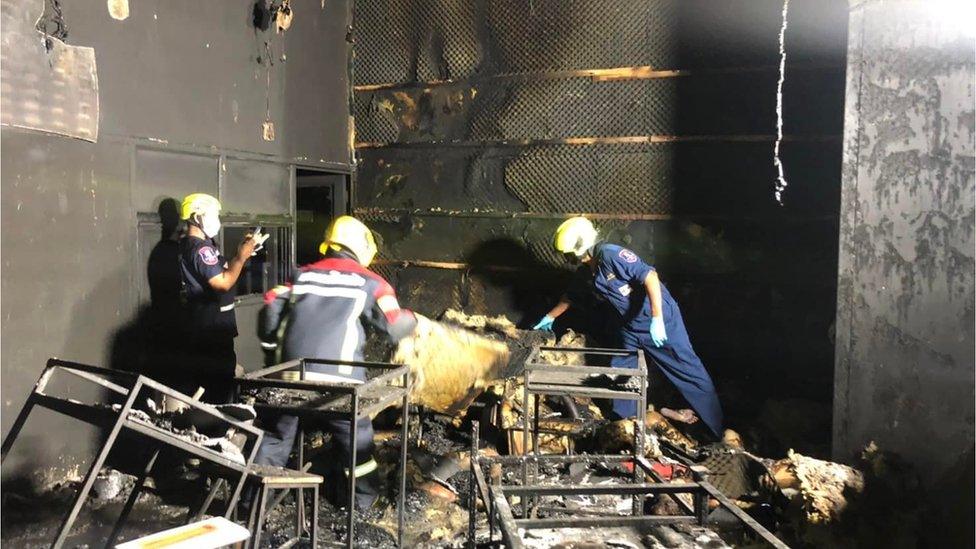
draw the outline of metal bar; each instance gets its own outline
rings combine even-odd
[[[369,417],[389,407],[395,401],[403,397],[405,391],[399,389],[381,398],[374,403],[362,409],[360,416],[365,417]]]
[[[48,368],[57,367],[68,368],[114,378],[125,378],[131,381],[135,381],[139,374],[123,370],[115,370],[78,363],[55,358],[50,358],[47,362]]]
[[[602,517],[584,516],[560,517],[537,519],[515,519],[516,528],[531,529],[556,528],[575,528],[631,526],[661,524],[690,523],[697,521],[695,516],[671,515],[649,515],[637,517],[633,516]]]
[[[544,454],[537,457],[539,462],[571,463],[584,462],[595,462],[616,463],[633,460],[632,455],[618,454],[611,455],[589,454],[561,455],[562,454]],[[482,456],[481,460],[487,463],[514,464],[518,464],[522,461],[531,460],[536,460],[535,456]]]
[[[524,549],[524,545],[518,533],[518,526],[506,499],[500,491],[496,492],[494,489],[489,487],[491,498],[494,503],[501,527],[502,539],[508,549]],[[527,507],[523,502],[523,509]]]
[[[305,525],[304,508],[304,491],[300,488],[296,488],[296,536],[300,538]],[[297,447],[296,458],[299,471],[304,471],[306,466],[304,454],[305,438],[305,434],[303,422],[299,419]],[[287,495],[287,489],[282,493]],[[273,505],[272,509],[276,506],[277,505]]]
[[[62,524],[57,536],[52,544],[52,549],[60,549],[66,540],[71,527],[78,515],[85,501],[97,475],[110,452],[140,391],[142,384],[142,378],[140,375],[120,411],[119,415],[107,437],[99,453],[94,460],[76,497],[71,509]]]
[[[468,500],[469,509],[468,534],[466,547],[474,548],[476,544],[476,519],[477,495],[474,483],[474,469],[477,465],[477,455],[479,451],[479,421],[472,420],[472,428],[470,454],[471,483]]]
[[[146,479],[153,467],[160,452],[158,445],[151,451],[151,455],[144,468],[133,487],[119,516],[105,544],[106,549],[115,546],[115,541],[120,533],[126,520],[139,496],[143,488]],[[208,498],[207,502],[212,501],[212,498]]]
[[[292,369],[302,364],[302,359],[296,359],[279,364],[254,371],[246,374],[237,378],[238,380],[245,379],[257,379],[265,377],[272,374]]]
[[[264,430],[260,430],[255,438],[245,463],[245,470],[241,472],[237,485],[229,498],[227,508],[224,517],[228,519],[236,512],[236,506],[248,476],[248,471],[252,465],[263,440]]]
[[[505,495],[518,495],[525,494],[545,496],[552,495],[599,495],[603,494],[620,495],[645,494],[692,493],[699,490],[699,483],[646,483],[644,484],[587,484],[567,485],[563,484],[551,485],[526,485],[506,486],[501,489]]]
[[[368,394],[369,390],[373,388],[380,388],[384,386],[389,382],[403,375],[405,371],[409,371],[409,367],[401,367],[399,368],[393,369],[388,372],[372,378],[362,385],[361,395],[364,394]]]
[[[732,514],[751,529],[765,541],[777,549],[789,549],[789,546],[776,537],[768,530],[736,505],[726,496],[705,479],[698,483],[704,491],[711,497],[715,499]]]
[[[418,82],[401,82],[366,84],[353,86],[354,92],[368,92],[388,90],[423,89],[439,86],[460,85],[472,86],[498,80],[514,80],[528,82],[544,80],[578,78],[590,78],[597,82],[620,80],[635,80],[685,77],[695,75],[710,75],[737,74],[778,71],[778,65],[745,66],[740,67],[693,69],[658,69],[646,65],[640,66],[588,69],[513,72],[481,76],[474,76],[463,79],[442,79]],[[844,65],[811,63],[792,66],[790,70],[844,70]]]
[[[307,364],[319,364],[343,366],[351,366],[355,367],[390,370],[409,369],[409,367],[404,365],[389,363],[365,361],[351,361],[317,358],[304,358],[303,361]]]
[[[360,384],[317,381],[291,381],[275,379],[254,378],[245,380],[241,378],[237,378],[237,383],[242,389],[247,388],[257,388],[268,387],[301,390],[306,390],[347,395],[354,393]]]
[[[531,364],[527,363],[525,366],[527,372],[537,372],[568,373],[582,375],[616,375],[630,377],[645,377],[645,374],[636,370],[628,373],[625,368],[590,366],[568,366],[541,364]]]
[[[24,425],[32,410],[37,393],[32,391],[13,424],[7,435],[4,439],[0,451],[0,463],[2,463],[20,432]]]
[[[259,507],[258,511],[257,520],[255,525],[252,539],[254,548],[259,549],[261,545],[260,544],[266,510],[267,499],[269,494],[269,488],[267,485],[263,485],[261,491],[261,495],[258,503]]]
[[[527,383],[526,388],[534,393],[543,393],[549,395],[580,396],[588,396],[594,398],[618,399],[623,400],[639,400],[641,396],[633,392],[623,391],[617,391],[606,389],[566,385]]]
[[[355,149],[448,147],[469,148],[496,148],[557,146],[561,145],[582,146],[628,144],[683,143],[757,143],[776,142],[777,136],[773,134],[731,134],[725,135],[643,135],[600,137],[576,137],[545,139],[471,140],[467,141],[455,140],[434,140],[418,142],[356,142]],[[843,139],[841,134],[810,135],[793,134],[784,136],[782,142],[835,142]]]
[[[585,347],[570,347],[550,345],[542,345],[538,346],[539,352],[546,351],[555,351],[568,353],[585,354],[601,354],[614,356],[619,355],[629,356],[630,355],[636,355],[638,351],[615,348]],[[579,368],[583,366],[570,366]]]
[[[533,430],[532,435],[533,447],[532,451],[535,457],[532,463],[533,467],[532,475],[533,480],[539,477],[539,471],[538,458],[541,454],[539,447],[539,432],[540,406],[541,400],[540,395],[536,395],[534,400],[533,413]],[[530,498],[523,498],[523,508],[528,508],[530,500],[533,507],[539,502],[535,496]],[[533,509],[533,516],[535,516],[535,512]],[[524,453],[528,453],[527,448]]]
[[[522,405],[523,409],[522,420],[523,425],[522,434],[522,440],[523,442],[521,454],[524,456],[528,455],[529,427],[529,413],[532,408],[529,404],[529,399],[530,391],[526,373],[523,384],[523,400]],[[527,461],[523,459],[521,462],[522,470],[522,485],[528,485],[528,472]],[[527,502],[523,499],[522,504],[522,518],[527,518],[528,508]]]
[[[400,472],[397,517],[397,546],[403,548],[405,494],[406,490],[406,474],[407,454],[409,430],[409,397],[410,387],[409,370],[403,374],[402,382],[404,386],[404,390],[402,395],[401,424],[401,439],[400,460],[399,464]]]
[[[222,478],[218,478],[213,481],[213,485],[212,487],[200,508],[192,520],[195,521],[201,520],[208,510],[216,496],[221,486],[226,483],[226,480]]]
[[[637,461],[638,464],[651,478],[660,483],[664,482],[663,477],[656,472],[646,458],[640,456]],[[675,494],[666,494],[671,499],[681,508],[683,512],[689,515],[694,515],[695,513],[693,507],[689,505]]]
[[[347,528],[347,544],[350,549],[354,546],[355,509],[356,497],[355,489],[356,485],[356,480],[355,471],[357,463],[357,453],[358,431],[357,424],[359,400],[357,395],[353,393],[352,397],[350,419],[351,423],[350,436],[350,460],[348,472],[349,481],[348,486],[349,490],[348,501]]]
[[[318,529],[318,516],[319,494],[319,485],[315,484],[312,489],[313,490],[312,513],[310,529],[309,533],[310,537],[311,548],[314,549],[317,547]]]
[[[62,370],[66,373],[86,380],[99,385],[121,395],[126,396],[128,395],[129,390],[123,387],[96,376],[88,372],[71,368],[63,367]]]
[[[489,542],[493,540],[494,532],[493,511],[494,507],[490,495],[487,483],[482,470],[481,469],[479,453],[475,453],[471,455],[470,462],[473,479],[476,484],[472,487],[472,493],[476,488],[488,513],[489,535]],[[476,512],[476,507],[472,507],[471,512]]]

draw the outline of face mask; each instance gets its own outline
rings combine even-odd
[[[201,228],[202,230],[208,238],[215,238],[219,232],[221,225],[218,215],[207,215],[201,216]]]

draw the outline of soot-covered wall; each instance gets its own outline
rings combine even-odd
[[[680,303],[694,343],[715,378],[731,416],[783,417],[782,410],[795,410],[791,440],[777,441],[825,455],[829,445],[838,215],[846,37],[846,2],[790,1],[784,98],[785,138],[782,155],[789,187],[780,206],[774,199],[773,141],[783,2],[776,0],[731,1],[521,0],[364,0],[355,4],[355,121],[358,163],[354,202],[358,213],[383,237],[378,268],[395,282],[406,304],[432,316],[454,306],[472,313],[506,314],[525,327],[539,318],[562,292],[568,272],[550,246],[553,229],[571,213],[591,214],[607,239],[627,244],[655,266]],[[787,399],[802,399],[811,406],[783,406]],[[577,315],[562,326],[584,324],[586,315]]]
[[[226,213],[290,215],[289,174],[295,165],[351,172],[349,140],[349,5],[341,0],[292,1],[295,17],[286,33],[254,28],[254,0],[189,1],[167,0],[130,2],[128,19],[112,19],[103,0],[60,2],[68,45],[94,47],[97,92],[97,143],[5,126],[2,131],[2,364],[3,432],[7,432],[49,356],[98,365],[130,366],[119,351],[141,345],[131,327],[146,301],[146,245],[160,241],[159,229],[147,232],[162,200],[201,190],[222,196]],[[3,467],[5,477],[52,466],[64,471],[90,457],[91,433],[63,416],[35,412]],[[4,79],[4,97],[22,98],[27,122],[59,121],[65,90],[43,93],[52,61],[43,58],[38,65],[24,65]],[[32,27],[46,5],[51,18],[51,3],[40,0],[3,1],[4,62],[30,58],[15,51],[45,41]],[[254,341],[252,311],[239,313],[242,346]],[[275,125],[274,140],[266,140],[262,126],[269,118]]]
[[[851,3],[849,65],[847,91],[840,240],[834,453],[846,461],[872,440],[881,448],[898,453],[932,476],[958,465],[947,477],[948,486],[968,493],[968,535],[972,535],[974,412],[974,245],[976,182],[974,178],[974,72],[974,9],[967,2],[866,1]]]

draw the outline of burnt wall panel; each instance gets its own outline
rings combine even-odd
[[[551,247],[552,231],[567,214],[593,214],[606,239],[630,246],[654,264],[678,297],[692,336],[736,418],[757,413],[766,397],[810,399],[829,414],[833,346],[830,333],[834,304],[847,11],[844,1],[790,1],[785,84],[783,161],[789,186],[781,206],[773,197],[776,174],[773,161],[782,2],[778,0],[605,2],[582,0],[449,2],[425,0],[362,1],[356,4],[355,100],[357,155],[356,210],[382,237],[380,265],[396,276],[404,302],[433,314],[457,294],[468,313],[507,314],[524,326],[533,323],[558,297],[569,270]],[[411,297],[412,287],[429,277],[449,285],[440,301]],[[830,435],[825,428],[807,447],[825,457]],[[597,331],[584,314],[568,322]]]
[[[841,213],[834,446],[836,457],[850,460],[868,441],[898,453],[934,475],[952,468],[968,452],[970,476],[974,437],[974,217],[974,117],[974,60],[971,10],[952,2],[869,1],[852,4]],[[954,473],[947,476],[948,484],[970,493],[970,483]]]
[[[146,354],[148,257],[164,235],[153,219],[164,198],[180,199],[191,190],[217,193],[223,176],[231,207],[249,214],[287,210],[289,189],[282,177],[293,163],[349,171],[351,164],[347,27],[350,21],[350,3],[344,1],[292,0],[295,16],[291,28],[283,34],[253,28],[253,1],[237,0],[201,3],[162,0],[132,3],[129,17],[122,22],[111,18],[103,1],[61,2],[69,45],[95,48],[99,93],[99,142],[92,143],[7,127],[2,129],[2,315],[3,432],[8,430],[47,358],[53,356],[116,368],[139,369]],[[4,468],[4,479],[56,467],[63,473],[90,459],[92,438],[65,418],[40,419],[30,420]],[[261,126],[268,118],[275,124],[275,140],[265,141]],[[257,339],[247,319],[242,320],[241,338]],[[40,96],[39,107],[55,106],[59,98]],[[242,162],[220,172],[220,157]],[[15,9],[24,2],[5,2],[3,10]],[[4,55],[19,43],[4,44]]]

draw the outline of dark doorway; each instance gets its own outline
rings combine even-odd
[[[332,219],[349,211],[348,198],[348,175],[336,174],[299,169],[296,173],[296,261],[301,266],[316,261],[320,256],[319,250],[325,231]]]

